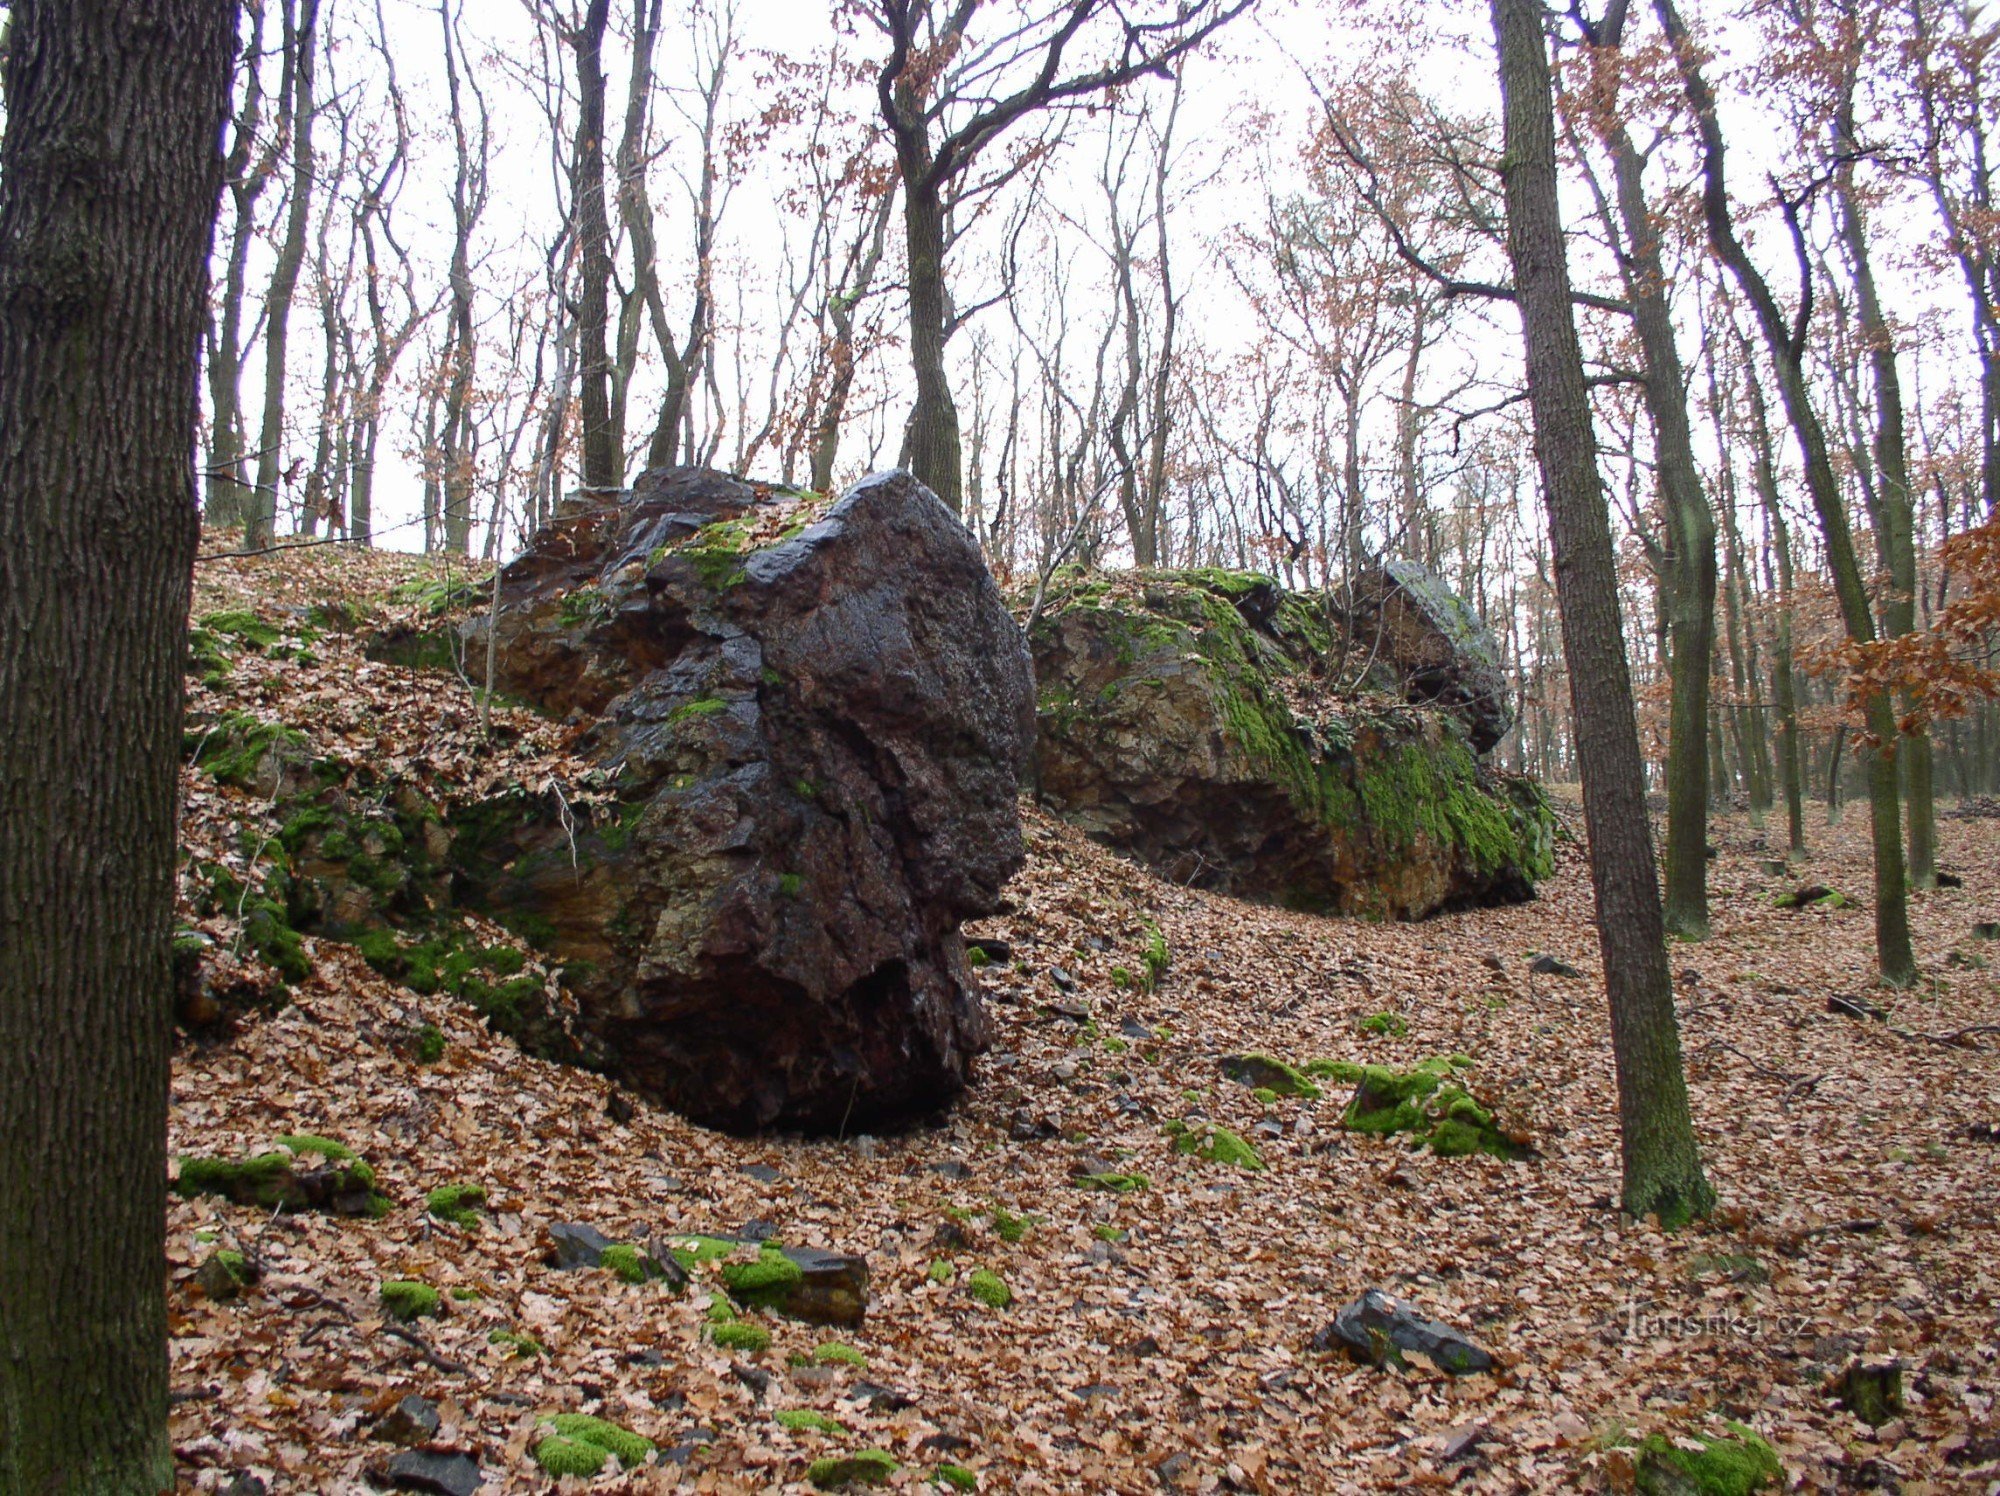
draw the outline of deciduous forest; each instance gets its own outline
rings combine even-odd
[[[0,1493],[981,1490],[985,1491],[2000,1492],[2000,211],[2000,27],[1978,6],[1922,0],[1427,0],[0,0]]]

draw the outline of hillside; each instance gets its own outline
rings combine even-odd
[[[1572,844],[1535,902],[1387,925],[1254,906],[1166,883],[1025,805],[1030,861],[1010,890],[1013,910],[974,932],[1007,949],[983,971],[998,1037],[962,1104],[938,1125],[891,1137],[737,1139],[687,1124],[594,1076],[526,1056],[470,1002],[380,976],[355,947],[306,936],[310,966],[281,1010],[176,1053],[169,1145],[174,1156],[240,1157],[300,1133],[338,1140],[371,1165],[389,1208],[377,1218],[277,1212],[196,1197],[171,1207],[173,1442],[190,1489],[357,1490],[389,1468],[388,1416],[408,1393],[435,1403],[433,1444],[473,1456],[492,1492],[548,1489],[533,1459],[544,1419],[595,1413],[648,1439],[662,1454],[624,1474],[611,1462],[591,1489],[804,1491],[813,1461],[867,1448],[895,1459],[892,1486],[918,1490],[944,1465],[971,1471],[981,1490],[1361,1490],[1631,1488],[1636,1446],[1752,1426],[1807,1488],[1981,1489],[2000,1476],[1993,1266],[1995,1127],[2000,1124],[2000,992],[1973,930],[2000,915],[2000,819],[1946,819],[1940,861],[1964,883],[1916,898],[1922,992],[1892,999],[1868,989],[1873,933],[1860,906],[1775,908],[1770,852],[1740,819],[1716,824],[1715,939],[1675,951],[1694,1104],[1723,1207],[1710,1227],[1673,1236],[1619,1221],[1616,1117],[1585,870]],[[434,625],[433,603],[462,600],[430,564],[404,557],[311,551],[203,564],[196,619],[246,611],[272,627],[229,635],[202,684],[191,678],[191,747],[228,711],[305,733],[315,752],[448,803],[509,781],[587,793],[562,725],[497,706],[486,738],[471,690],[439,671],[368,662],[360,638],[396,623]],[[548,1229],[588,1222],[617,1242],[768,1226],[786,1243],[866,1254],[872,1299],[864,1326],[840,1331],[759,1315],[763,1350],[718,1347],[710,1309],[722,1299],[714,1265],[700,1263],[687,1291],[544,1263]],[[1432,1057],[1466,1056],[1468,1085],[1534,1156],[1445,1155],[1339,1125],[1353,1084],[1322,1080],[1320,1096],[1267,1098],[1223,1076],[1221,1058],[1258,1055],[1407,1067]],[[1416,1358],[1400,1372],[1310,1348],[1314,1335],[1365,1288],[1382,1287],[1489,1348],[1500,1364],[1457,1380]],[[184,839],[193,858],[249,886],[281,840],[271,797],[189,767]],[[1901,1356],[1906,1412],[1874,1431],[1837,1407],[1822,1384],[1857,1354]],[[1802,871],[1852,899],[1869,888],[1865,816],[1813,830],[1818,854]],[[218,1249],[262,1268],[255,1284],[224,1302],[195,1275]],[[488,1211],[456,1224],[426,1211],[426,1194],[452,1182],[484,1187]],[[441,1314],[387,1318],[382,1283],[415,1280],[439,1291]],[[247,904],[196,921],[218,943],[238,942]],[[1263,1166],[1202,1160],[1226,1128]],[[1886,1003],[1887,1022],[1828,1010],[1833,997]]]

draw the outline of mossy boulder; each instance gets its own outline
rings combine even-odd
[[[1464,1156],[1478,1152],[1508,1159],[1528,1157],[1534,1152],[1522,1132],[1503,1126],[1491,1109],[1474,1097],[1465,1085],[1464,1072],[1471,1064],[1462,1056],[1429,1059],[1404,1071],[1381,1065],[1363,1065],[1356,1089],[1342,1116],[1343,1125],[1351,1131],[1380,1135],[1403,1134],[1443,1156]]]
[[[1539,788],[1486,766],[1469,710],[1449,692],[1417,689],[1348,628],[1345,614],[1325,598],[1287,593],[1255,574],[1198,570],[1068,576],[1053,591],[1031,634],[1038,686],[1036,788],[1047,803],[1100,839],[1134,853],[1174,880],[1310,911],[1412,919],[1442,909],[1525,899],[1551,870],[1555,821]]]
[[[692,468],[647,471],[619,501],[566,508],[503,573],[497,625],[480,612],[466,626],[471,653],[481,658],[493,626],[499,687],[549,713],[579,718],[578,751],[600,763],[616,799],[590,806],[521,793],[453,812],[455,889],[461,901],[513,927],[536,923],[578,999],[584,1033],[623,1083],[704,1123],[729,1128],[857,1129],[931,1113],[957,1096],[989,1032],[958,925],[993,912],[1024,855],[1017,810],[1034,728],[1029,654],[973,538],[937,499],[905,474],[877,475],[837,501]]]

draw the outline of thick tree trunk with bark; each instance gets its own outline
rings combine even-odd
[[[1492,0],[1503,102],[1508,243],[1523,328],[1535,444],[1549,515],[1594,889],[1618,1080],[1623,1157],[1623,1206],[1634,1215],[1656,1214],[1664,1226],[1677,1227],[1708,1211],[1714,1196],[1704,1177],[1688,1103],[1644,790],[1644,779],[1619,607],[1616,564],[1572,302],[1558,197],[1549,66],[1538,0]]]
[[[938,188],[925,180],[928,164],[916,158],[903,162],[905,188],[903,202],[907,249],[911,361],[916,391],[905,439],[905,466],[957,514],[963,504],[960,425],[944,362],[949,303],[944,274],[945,239],[944,210]]]
[[[152,1496],[175,1484],[166,1431],[165,1215],[171,924],[184,639],[198,524],[192,465],[209,247],[221,178],[220,131],[228,111],[235,0],[14,0],[4,78],[9,117],[0,151],[0,673],[0,1406],[0,1492]],[[76,1181],[89,1181],[88,1208],[80,1210]]]

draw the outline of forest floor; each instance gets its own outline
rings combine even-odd
[[[1865,813],[1829,829],[1813,807],[1813,855],[1790,877],[1761,869],[1783,832],[1716,820],[1712,939],[1673,950],[1695,1117],[1721,1205],[1711,1222],[1675,1235],[1619,1217],[1615,1092],[1585,863],[1573,845],[1535,902],[1393,926],[1329,920],[1244,904],[1167,884],[1024,805],[1031,854],[1006,914],[977,928],[1012,945],[1012,963],[984,972],[997,1040],[969,1094],[938,1124],[892,1137],[734,1139],[621,1099],[607,1079],[528,1058],[449,996],[424,997],[377,976],[348,945],[308,940],[316,968],[284,1010],[223,1043],[182,1045],[173,1070],[171,1153],[238,1155],[295,1132],[332,1135],[369,1160],[394,1208],[377,1220],[266,1213],[208,1198],[173,1201],[169,1218],[175,1447],[185,1489],[365,1490],[396,1453],[377,1420],[409,1392],[437,1403],[436,1444],[474,1456],[492,1493],[550,1489],[529,1454],[547,1414],[595,1412],[652,1440],[666,1458],[570,1489],[803,1492],[813,1459],[873,1447],[902,1462],[892,1487],[924,1490],[944,1463],[969,1468],[985,1491],[1629,1490],[1631,1439],[1721,1434],[1735,1420],[1768,1438],[1798,1489],[2000,1490],[1999,1034],[1934,1037],[2000,1021],[1999,946],[1972,933],[2000,915],[2000,819],[1944,819],[1940,862],[1964,883],[1913,899],[1920,991],[1874,990]],[[195,710],[245,709],[308,731],[315,749],[447,792],[567,773],[559,726],[505,711],[489,740],[461,683],[362,660],[352,638],[326,636],[307,665],[246,652]],[[711,1279],[682,1292],[543,1264],[546,1227],[584,1221],[623,1241],[687,1230],[730,1233],[755,1220],[791,1243],[866,1253],[873,1277],[865,1328],[837,1333],[772,1317],[768,1351],[724,1352],[705,1335]],[[1339,1127],[1348,1088],[1266,1102],[1218,1074],[1218,1057],[1239,1051],[1400,1064],[1463,1053],[1475,1088],[1536,1141],[1532,1160],[1440,1156]],[[1308,1346],[1338,1308],[1371,1286],[1391,1291],[1493,1351],[1495,1374],[1375,1369]],[[285,609],[431,574],[420,561],[327,553],[203,565],[196,608]],[[272,808],[189,770],[185,835],[197,854],[243,862]],[[1856,1354],[1902,1359],[1906,1410],[1874,1430],[1835,1404],[1824,1383]],[[1177,1154],[1164,1127],[1197,1107],[1262,1153],[1258,1172]],[[212,1302],[192,1279],[218,1247],[250,1253],[264,1276],[234,1302]],[[407,1278],[438,1287],[447,1312],[404,1331],[382,1313],[380,1284]],[[492,1214],[469,1230],[427,1216],[425,1192],[454,1180],[484,1184]],[[1855,906],[1780,911],[1771,895],[1806,880],[1845,891]],[[1148,1181],[1128,1195],[1079,1189],[1073,1171],[1107,1161]],[[1154,991],[1113,975],[1141,971],[1152,921],[1172,958]],[[426,1022],[444,1034],[442,1057],[422,1065],[394,1037]],[[990,1308],[968,1290],[975,1267],[1004,1278],[1012,1305]],[[1841,995],[1881,1004],[1887,1022],[1828,1011]],[[776,1413],[815,1409],[839,1427],[787,1429]],[[866,1367],[811,1358],[836,1338],[866,1357]],[[1531,973],[1534,954],[1560,957],[1580,978]],[[533,1337],[539,1356],[490,1340],[495,1330]],[[1405,1021],[1401,1036],[1360,1028],[1385,1011]]]

